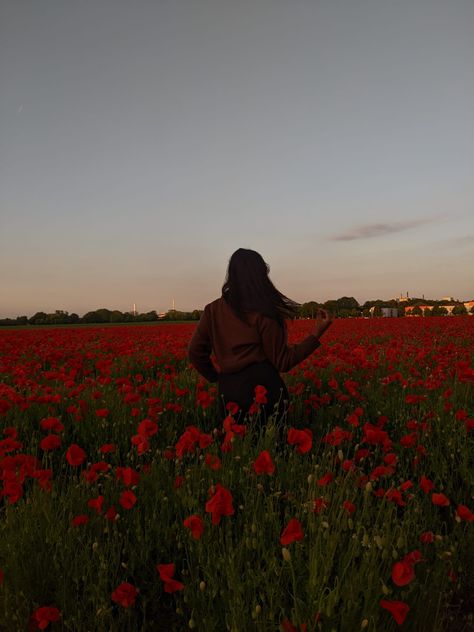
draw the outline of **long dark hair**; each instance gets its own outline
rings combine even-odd
[[[300,304],[290,299],[277,290],[268,276],[270,268],[259,253],[249,249],[239,248],[232,255],[229,261],[225,280],[222,289],[222,296],[240,319],[246,323],[245,312],[255,311],[274,319],[283,327],[285,323],[285,318],[291,318],[297,315]]]

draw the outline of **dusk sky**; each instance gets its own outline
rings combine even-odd
[[[271,267],[270,277],[281,292],[300,302],[353,296],[360,301],[401,295],[474,299],[474,0],[0,0],[0,318],[60,309],[81,314],[99,308],[146,311],[170,309],[200,309],[219,296],[230,254],[240,247],[258,250]]]

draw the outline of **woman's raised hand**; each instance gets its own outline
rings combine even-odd
[[[318,338],[327,330],[332,323],[334,319],[333,315],[325,309],[319,308],[316,313],[316,318],[315,316],[316,323],[314,335]]]

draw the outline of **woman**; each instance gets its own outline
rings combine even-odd
[[[230,258],[221,297],[206,305],[188,348],[188,356],[191,363],[200,374],[210,382],[217,382],[221,417],[228,415],[227,404],[236,403],[243,418],[248,412],[252,413],[263,403],[262,415],[266,419],[274,413],[278,421],[282,420],[287,410],[289,394],[279,372],[287,372],[306,358],[320,345],[320,337],[332,323],[332,316],[325,310],[318,310],[314,332],[297,345],[288,346],[285,318],[293,317],[298,313],[299,304],[280,293],[269,279],[269,268],[260,254],[252,250],[240,248]],[[220,371],[216,371],[210,356],[214,352]],[[259,385],[265,389],[254,390]]]

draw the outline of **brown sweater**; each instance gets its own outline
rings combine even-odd
[[[206,306],[188,347],[188,355],[190,362],[201,375],[211,382],[217,382],[218,374],[210,356],[213,351],[221,373],[234,373],[254,362],[259,362],[267,359],[281,372],[286,372],[301,362],[313,352],[321,343],[315,335],[309,335],[299,344],[288,346],[286,324],[284,329],[276,321],[255,311],[247,315],[250,324],[246,325],[235,314],[224,298],[220,297]]]

